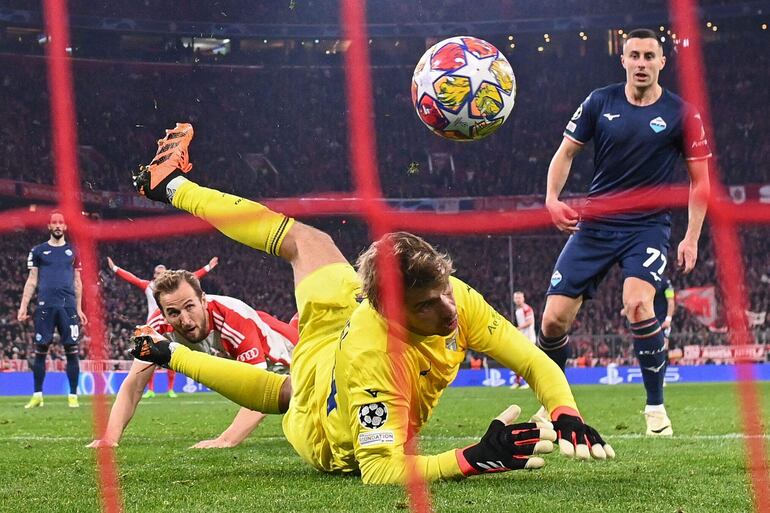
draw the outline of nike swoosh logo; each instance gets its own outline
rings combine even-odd
[[[650,430],[654,433],[660,433],[669,428],[670,428],[670,425],[668,425],[656,430],[654,429]]]

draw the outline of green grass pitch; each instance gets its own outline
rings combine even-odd
[[[573,389],[585,417],[611,442],[619,457],[612,462],[575,462],[555,454],[548,455],[545,469],[475,477],[464,481],[435,483],[430,486],[434,510],[445,512],[537,512],[744,513],[752,511],[750,482],[746,467],[735,386],[727,384],[671,384],[666,390],[668,410],[676,433],[672,439],[652,439],[641,436],[645,425],[641,413],[644,392],[641,386],[578,386]],[[402,488],[395,486],[363,486],[359,478],[324,475],[305,465],[281,436],[279,417],[269,417],[241,447],[222,450],[193,450],[187,448],[199,440],[216,437],[229,423],[238,407],[215,394],[184,395],[177,399],[160,397],[142,402],[117,451],[124,509],[129,512],[179,511],[190,512],[381,512],[409,510],[408,501]],[[47,396],[44,408],[28,411],[22,409],[27,397],[0,398],[0,512],[38,511],[42,512],[99,511],[94,451],[84,447],[91,439],[91,401],[84,397],[80,410],[68,410],[65,397]],[[422,434],[421,448],[427,454],[467,445],[478,439],[492,418],[511,403],[519,404],[527,416],[537,409],[532,392],[482,388],[450,388]],[[761,383],[759,396],[764,398],[764,421],[767,426],[770,383]]]

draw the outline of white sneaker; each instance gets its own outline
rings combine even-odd
[[[520,385],[518,383],[514,383],[510,385],[510,389],[515,390],[520,388]]]
[[[547,409],[542,405],[539,410],[534,414],[530,418],[530,422],[541,423],[550,423],[551,421],[549,413]]]
[[[519,388],[523,390],[528,389],[531,387],[525,382],[524,384],[519,387]]]
[[[644,413],[646,421],[646,436],[672,436],[673,434],[672,424],[666,413],[653,411]]]

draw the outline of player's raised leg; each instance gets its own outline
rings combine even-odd
[[[188,124],[178,124],[175,128],[167,131],[167,135],[158,142],[159,147],[155,158],[149,166],[143,166],[134,177],[134,185],[140,193],[153,200],[167,202],[210,223],[225,235],[248,246],[280,257],[291,263],[294,273],[295,284],[320,267],[335,263],[347,263],[345,258],[327,234],[274,211],[259,203],[195,184],[184,176],[193,166],[189,163],[188,148],[193,136],[193,127]]]
[[[664,405],[663,394],[663,383],[667,360],[664,334],[659,322],[655,315],[653,302],[656,289],[649,283],[636,277],[629,277],[624,280],[623,289],[623,298],[624,308],[632,331],[634,351],[639,361],[647,397],[644,414],[646,418],[647,427],[646,434],[652,436],[670,436],[674,433]]]

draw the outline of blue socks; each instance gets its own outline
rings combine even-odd
[[[639,361],[644,384],[647,394],[647,405],[663,405],[663,385],[668,357],[667,351],[664,347],[664,335],[657,318],[652,318],[647,320],[631,324],[633,339],[634,351]]]
[[[67,363],[66,364],[66,374],[68,379],[70,390],[70,394],[76,394],[79,377],[79,363],[78,346],[70,346],[65,349]]]
[[[47,346],[36,346],[35,353],[35,357],[32,366],[34,385],[34,392],[42,392],[46,371],[45,366],[48,348]]]

